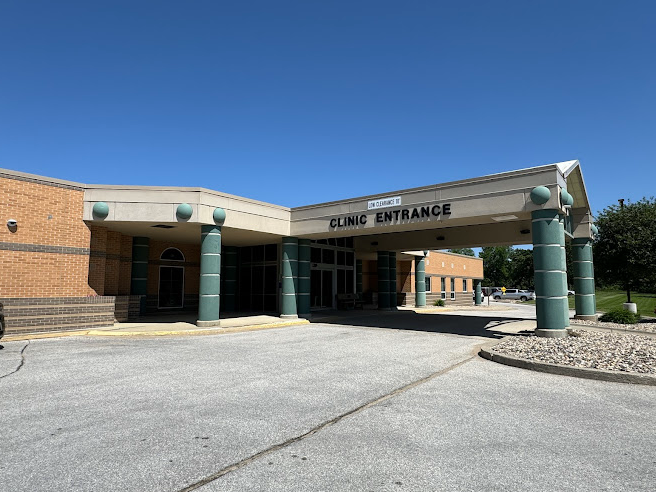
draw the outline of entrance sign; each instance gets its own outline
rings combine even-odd
[[[393,197],[374,200],[368,202],[368,210],[391,207],[401,205],[401,196],[396,196],[398,197]]]
[[[432,219],[451,215],[451,203],[435,204],[431,205],[377,212],[371,217],[374,225],[391,225],[397,223],[404,223],[425,219],[431,220]],[[363,226],[367,224],[369,217],[365,214],[355,214],[353,215],[337,217],[330,219],[330,228],[352,227]]]

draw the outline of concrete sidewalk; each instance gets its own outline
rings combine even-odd
[[[128,322],[116,323],[112,326],[94,329],[58,332],[52,332],[17,334],[11,334],[1,339],[5,342],[38,339],[77,336],[103,336],[108,337],[125,336],[130,337],[188,335],[211,335],[268,329],[307,324],[308,320],[300,318],[296,320],[282,320],[275,316],[262,315],[229,318],[221,320],[221,327],[200,328],[190,321],[167,321],[161,317],[149,318],[135,322]]]

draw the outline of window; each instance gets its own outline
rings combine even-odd
[[[184,256],[181,251],[176,248],[171,247],[163,251],[160,257],[161,260],[174,261],[183,261],[185,260]]]
[[[443,276],[441,279],[441,299],[446,299],[446,280]]]
[[[322,252],[322,263],[327,264],[333,265],[335,262],[335,251],[331,249],[323,249]]]
[[[467,292],[467,281],[466,279],[463,279],[462,283],[463,282],[462,286],[463,286],[462,290],[463,292]]]
[[[451,291],[450,289],[451,296],[451,300],[455,300],[456,296],[455,291],[455,278],[451,278]]]
[[[431,277],[425,277],[425,291],[429,293],[431,292]]]

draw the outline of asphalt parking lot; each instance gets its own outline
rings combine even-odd
[[[513,313],[379,314],[341,319],[340,324],[318,323],[262,331],[210,336],[132,338],[75,337],[6,343],[0,354],[0,489],[10,491],[83,490],[103,491],[262,490],[503,490],[652,491],[656,482],[656,388],[585,380],[526,371],[489,362],[476,356],[477,346],[503,334],[499,327],[523,314]]]

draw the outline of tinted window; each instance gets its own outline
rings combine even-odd
[[[184,261],[184,255],[176,248],[168,248],[162,253],[160,258],[163,260],[174,261]]]

